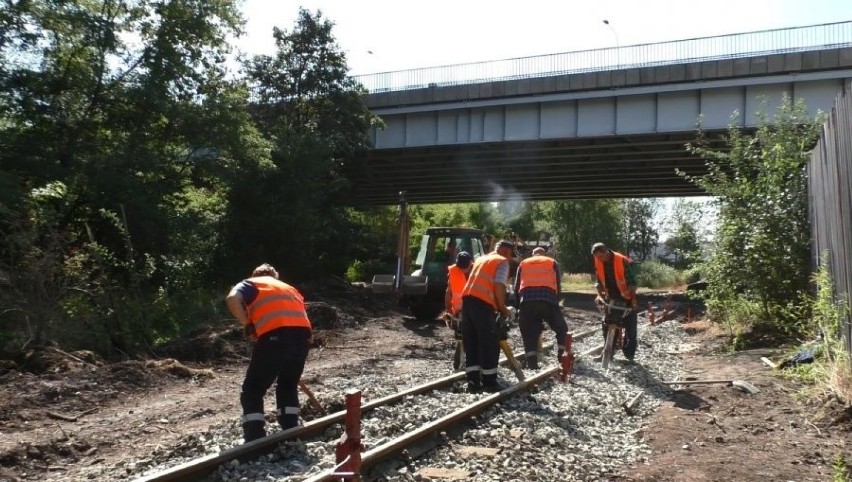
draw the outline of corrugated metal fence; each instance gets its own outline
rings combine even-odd
[[[824,125],[821,137],[811,156],[811,160],[808,166],[811,222],[814,241],[813,245],[814,267],[819,266],[821,253],[828,252],[828,266],[835,284],[837,300],[846,302],[847,306],[852,306],[852,225],[852,96],[849,85],[838,97],[828,120]],[[842,331],[847,352],[852,353],[852,314],[846,312]]]

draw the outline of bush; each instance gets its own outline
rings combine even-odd
[[[595,280],[596,279],[594,274],[584,273],[563,273],[561,283],[561,288],[563,291],[568,290],[594,290]]]
[[[689,284],[704,280],[699,267],[693,267],[683,271],[681,275],[685,284]]]
[[[646,261],[636,265],[637,286],[655,289],[678,286],[683,284],[683,275],[674,268],[657,261]]]
[[[847,317],[850,309],[848,304],[836,298],[835,291],[835,284],[828,269],[827,254],[823,252],[819,269],[812,277],[812,282],[816,285],[817,291],[812,301],[813,305],[811,321],[810,334],[821,333],[821,345],[823,356],[816,362],[817,380],[818,386],[833,393],[841,400],[848,404],[852,402],[852,361],[850,361],[850,354],[845,351],[842,335],[844,321]]]
[[[370,282],[375,274],[391,274],[395,272],[395,269],[387,264],[379,260],[370,260],[364,261],[356,260],[346,269],[345,278],[350,282],[354,282],[358,281],[365,282]]]

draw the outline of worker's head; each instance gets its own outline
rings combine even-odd
[[[279,275],[276,269],[271,265],[267,263],[263,263],[254,269],[250,277],[269,276],[278,279]]]
[[[458,267],[464,270],[468,270],[472,267],[473,257],[468,251],[462,251],[458,253],[455,264]]]
[[[540,247],[536,247],[536,248],[532,250],[532,256],[537,256],[544,255],[546,251],[544,248]]]
[[[594,257],[602,262],[607,262],[611,257],[611,252],[605,244],[601,242],[598,242],[593,245],[592,250],[592,254]]]
[[[513,243],[507,240],[501,240],[496,244],[495,252],[508,259],[512,259],[514,256],[514,247]]]

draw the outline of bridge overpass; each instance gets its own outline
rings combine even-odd
[[[772,114],[785,96],[805,103],[810,113],[830,110],[838,93],[852,81],[852,21],[836,23],[532,57],[393,72],[356,77],[369,91],[367,106],[384,120],[385,128],[372,131],[373,145],[365,170],[353,173],[358,204],[395,204],[402,189],[411,203],[423,203],[690,196],[705,194],[676,173],[676,169],[695,176],[705,172],[705,161],[686,152],[685,144],[694,140],[699,119],[710,146],[725,147],[721,137],[732,122],[745,128],[755,127],[761,112]]]

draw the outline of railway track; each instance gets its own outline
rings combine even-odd
[[[561,367],[556,366],[540,371],[523,382],[512,385],[498,393],[482,395],[461,394],[443,390],[440,395],[440,404],[444,406],[446,414],[409,430],[410,423],[400,424],[391,422],[387,425],[403,425],[392,431],[401,432],[390,440],[367,450],[361,454],[361,467],[367,468],[398,455],[407,447],[435,433],[442,432],[475,416],[502,401],[528,391],[547,380],[557,377]],[[329,430],[345,420],[346,414],[344,410],[308,422],[301,426],[277,432],[266,437],[213,454],[201,457],[168,469],[141,477],[137,482],[156,482],[198,480],[210,475],[220,467],[233,461],[246,461],[253,460],[275,451],[280,444],[287,441],[320,437]],[[363,403],[360,409],[363,416],[389,405],[404,403],[414,404],[435,403],[435,399],[429,400],[428,395],[466,379],[463,371],[422,384],[394,394]],[[573,335],[574,342],[578,342],[600,332],[599,327]],[[576,359],[585,358],[602,350],[603,344],[578,354]],[[335,480],[328,477],[330,470],[306,480]],[[508,362],[503,358],[500,366],[506,366]]]

